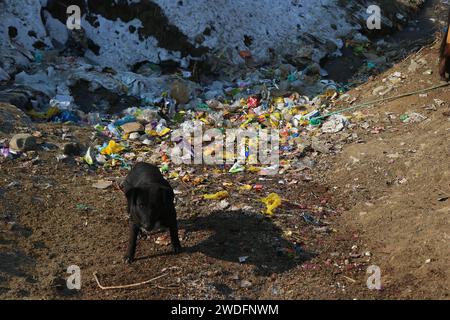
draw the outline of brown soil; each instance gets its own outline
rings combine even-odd
[[[173,256],[169,246],[156,245],[155,240],[164,234],[153,234],[138,242],[137,261],[130,266],[122,263],[128,233],[125,197],[116,187],[102,191],[91,187],[100,178],[118,179],[126,174],[126,170],[110,169],[90,170],[72,160],[66,163],[56,162],[58,150],[40,151],[26,159],[0,161],[0,299],[239,299],[247,298],[264,299],[449,299],[450,285],[449,265],[450,219],[450,179],[450,120],[443,113],[449,110],[448,104],[431,111],[423,107],[433,104],[433,98],[449,101],[450,91],[448,87],[428,93],[426,97],[412,96],[363,110],[364,120],[357,120],[351,133],[358,133],[358,142],[347,143],[339,154],[317,156],[318,165],[311,171],[289,171],[271,180],[258,181],[258,176],[250,174],[215,174],[211,168],[194,167],[193,177],[204,176],[207,180],[199,186],[172,180],[173,187],[179,191],[177,206],[185,251]],[[381,80],[395,71],[401,71],[406,77],[389,95],[411,91],[437,84],[437,46],[419,53],[414,59],[426,58],[428,65],[412,73],[408,73],[410,58],[366,84],[349,93],[360,101],[374,100],[371,91],[382,84]],[[215,211],[211,203],[200,199],[200,194],[215,192],[225,188],[231,193],[230,203],[237,206],[236,211]],[[271,219],[261,214],[264,205],[257,199],[275,191],[288,200]],[[79,265],[82,273],[82,289],[78,293],[65,290],[66,269],[71,265]],[[132,289],[102,291],[97,285],[92,274],[96,271],[103,285],[121,285],[144,281],[164,274],[168,275],[151,284]],[[382,291],[372,291],[366,287],[366,268],[371,265],[380,266],[382,274]],[[60,125],[37,125],[46,143],[62,143]],[[398,117],[408,111],[417,111],[429,118],[421,123],[404,124]],[[89,144],[92,129],[69,127],[79,141]],[[237,192],[238,184],[257,183],[264,185],[262,192]],[[305,212],[320,220],[321,226],[309,225],[300,215]],[[333,140],[344,137],[345,133],[329,136]],[[433,75],[423,75],[424,70],[434,69]],[[371,133],[377,127],[385,128],[379,134]],[[365,129],[358,125],[367,121],[371,126]],[[249,256],[243,264],[238,261],[241,256]],[[294,242],[302,249],[295,252]],[[36,154],[40,160],[31,163]],[[79,204],[87,206],[86,210],[80,209]]]

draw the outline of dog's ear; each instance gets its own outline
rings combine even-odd
[[[164,205],[167,208],[171,208],[169,207],[173,206],[174,197],[174,193],[172,189],[172,188],[161,186],[159,190],[159,194],[160,194],[163,201],[162,201]]]
[[[137,190],[135,189],[137,188],[131,188],[127,190],[125,194],[127,199],[127,201],[128,213],[131,214],[132,208],[134,204],[135,206],[135,201],[136,197],[135,195]]]
[[[134,195],[136,192],[136,188],[129,188],[126,190],[124,190],[125,195],[127,199],[128,200],[130,201],[133,197],[134,199]]]

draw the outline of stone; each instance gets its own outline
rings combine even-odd
[[[252,284],[250,281],[246,280],[242,280],[240,285],[242,289],[243,288],[249,288],[253,285]]]
[[[142,132],[144,131],[144,127],[141,123],[135,122],[131,122],[123,125],[121,127],[125,134],[128,134],[136,132]]]
[[[134,132],[129,135],[129,140],[139,140],[140,138],[140,134],[138,132]]]
[[[188,86],[182,81],[175,81],[172,85],[170,92],[171,97],[179,104],[187,104],[190,100],[190,94]]]
[[[326,154],[330,153],[330,149],[327,145],[316,138],[313,138],[312,140],[312,144],[311,146],[313,150],[321,153]]]
[[[33,136],[29,134],[15,134],[10,141],[9,145],[12,150],[24,152],[28,151],[35,150],[37,146],[36,138]]]
[[[92,185],[94,188],[103,190],[107,189],[113,185],[113,182],[111,181],[104,180],[100,180],[98,181]]]
[[[373,95],[380,95],[378,94],[386,89],[386,87],[384,86],[379,86],[375,88],[372,92]]]
[[[296,71],[296,67],[293,66],[289,64],[282,64],[275,72],[275,74],[283,79],[285,79],[292,73]]]
[[[19,128],[28,128],[32,129],[33,127],[31,120],[24,112],[15,106],[10,104],[4,103],[0,103],[0,133],[8,134],[12,133]]]
[[[419,69],[420,65],[414,60],[411,60],[411,62],[408,68],[408,70],[410,73],[414,73],[415,72]]]
[[[304,72],[305,72],[306,75],[314,76],[315,75],[320,75],[321,69],[320,65],[316,63],[313,63],[309,65]]]
[[[62,148],[63,150],[64,155],[71,156],[77,156],[81,155],[81,147],[78,143],[74,142],[68,142],[70,143],[65,143]]]
[[[394,89],[394,87],[390,87],[380,86],[376,88],[372,91],[373,95],[385,96],[383,95],[385,95]]]

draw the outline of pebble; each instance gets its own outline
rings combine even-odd
[[[311,146],[313,150],[321,153],[326,154],[330,153],[330,148],[316,138],[315,137],[312,141],[312,142]]]
[[[172,86],[171,89],[170,94],[173,99],[175,99],[178,104],[185,104],[189,102],[190,100],[190,94],[189,90],[187,86],[184,82],[180,81],[175,81]]]
[[[136,132],[142,132],[144,131],[144,127],[141,123],[135,122],[131,122],[123,125],[121,127],[125,134],[128,134]]]
[[[93,183],[93,187],[97,189],[101,189],[103,190],[108,188],[112,186],[113,184],[113,182],[104,180],[100,180],[94,184]]]
[[[134,141],[139,139],[140,138],[140,134],[138,132],[134,132],[129,135],[129,140],[130,140]]]
[[[36,149],[37,145],[36,138],[33,136],[29,134],[16,134],[11,139],[9,144],[11,149],[16,151],[20,151],[24,152]]]
[[[64,155],[71,156],[77,156],[81,155],[81,148],[79,144],[78,143],[70,142],[69,143],[65,143],[62,148],[63,150]]]

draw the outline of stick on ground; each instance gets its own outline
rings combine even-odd
[[[103,290],[107,290],[122,289],[135,287],[147,284],[164,277],[168,275],[167,273],[154,278],[146,281],[132,284],[126,285],[112,286],[106,287],[101,285],[99,281],[97,276],[97,272],[94,272],[93,274],[94,278],[96,281],[98,286]]]

